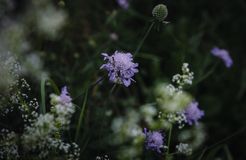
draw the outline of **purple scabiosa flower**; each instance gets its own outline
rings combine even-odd
[[[117,0],[118,5],[122,8],[126,10],[127,9],[129,8],[129,4],[128,0]]]
[[[145,145],[146,149],[156,151],[159,153],[161,153],[161,150],[159,150],[165,146],[163,146],[164,142],[164,135],[161,133],[157,131],[152,131],[154,132],[148,131],[146,130],[148,129],[144,128],[145,140]]]
[[[224,49],[221,49],[217,47],[213,47],[215,48],[212,48],[211,52],[214,56],[218,57],[224,61],[226,67],[229,68],[232,66],[233,62],[233,61],[230,56],[228,51]]]
[[[65,85],[62,89],[62,91],[60,95],[60,101],[64,104],[66,104],[71,103],[71,99],[72,100],[67,90],[67,88]]]
[[[198,107],[198,102],[194,101],[192,102],[188,105],[184,111],[185,116],[188,124],[191,125],[194,123],[197,124],[198,120],[204,116],[204,111],[200,110]]]
[[[138,68],[137,70],[138,65],[137,63],[133,63],[133,57],[131,53],[126,53],[115,51],[115,53],[114,54],[110,56],[106,53],[102,53],[103,57],[104,55],[104,60],[108,62],[100,67],[100,69],[104,69],[108,71],[109,80],[112,82],[120,84],[124,84],[127,88],[131,83],[131,81],[135,81],[131,78],[135,75],[134,74],[138,72]]]

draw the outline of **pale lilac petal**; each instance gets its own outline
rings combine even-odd
[[[131,82],[132,81],[133,81],[132,77],[138,72],[137,66],[138,68],[138,64],[133,62],[132,54],[128,53],[121,52],[119,51],[115,51],[113,55],[109,56],[105,53],[101,54],[104,56],[104,60],[107,62],[101,66],[100,69],[104,69],[108,71],[109,73],[109,79],[111,82],[125,85],[126,87],[130,86]],[[105,59],[106,55],[108,57]]]

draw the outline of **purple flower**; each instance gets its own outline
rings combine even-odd
[[[145,129],[144,127],[145,141],[145,145],[146,149],[156,151],[159,153],[161,153],[161,150],[159,149],[163,148],[164,140],[164,135],[161,133],[156,131],[150,132],[152,131],[147,131],[146,127]]]
[[[126,53],[115,51],[115,53],[111,56],[110,56],[106,53],[102,53],[103,57],[104,55],[104,60],[108,62],[100,67],[100,69],[104,69],[108,71],[109,80],[112,82],[120,84],[124,84],[127,88],[131,83],[131,81],[135,81],[131,78],[135,75],[134,74],[138,72],[138,68],[137,70],[138,65],[137,63],[133,63],[133,57],[131,53]]]
[[[129,8],[129,4],[128,0],[117,0],[118,5],[122,8],[124,9],[128,9]]]
[[[211,52],[214,56],[218,57],[224,61],[226,67],[229,68],[232,66],[233,62],[233,61],[230,56],[228,51],[224,49],[221,49],[217,47],[214,47],[211,51]]]
[[[66,104],[71,103],[72,100],[67,90],[67,88],[65,85],[62,89],[62,91],[60,95],[60,99],[63,104]]]
[[[186,117],[187,123],[190,125],[194,124],[193,123],[197,124],[197,121],[204,116],[204,111],[200,110],[198,107],[198,102],[194,101],[190,103],[185,110],[184,113]]]

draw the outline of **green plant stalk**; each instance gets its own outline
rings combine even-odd
[[[78,123],[76,128],[75,141],[77,141],[79,137],[81,126],[83,119],[86,105],[87,101],[88,92],[88,88],[87,88],[85,93],[84,100],[82,106],[82,107],[79,118]]]
[[[134,53],[134,55],[135,57],[137,53],[138,53],[142,46],[145,40],[148,36],[153,27],[155,23],[153,22],[152,22],[145,34],[143,38],[140,42],[138,46],[137,47],[137,48]]]
[[[233,158],[229,149],[228,145],[224,145],[224,149],[226,153],[227,159],[229,160],[233,160]]]
[[[168,159],[170,151],[170,145],[171,141],[172,129],[173,128],[172,123],[169,130],[168,139],[168,145],[166,157]]]
[[[49,78],[47,81],[48,82],[49,82],[55,93],[55,94],[59,95],[60,93],[59,89],[56,84],[53,80]]]
[[[46,102],[45,95],[45,90],[46,78],[43,78],[41,81],[40,90],[41,88],[41,101],[40,112],[41,114],[45,114],[46,113],[46,109],[45,100]]]
[[[114,93],[112,92],[116,89],[117,85],[115,84],[114,84],[110,91],[110,95]]]
[[[217,62],[215,65],[214,63],[214,66],[205,74],[203,75],[205,76],[200,77],[194,84],[196,85],[201,82],[207,78],[213,73],[214,73],[215,70],[218,64]]]

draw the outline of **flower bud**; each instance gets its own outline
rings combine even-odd
[[[168,11],[166,5],[162,4],[159,4],[155,6],[152,11],[152,14],[155,19],[160,22],[164,22],[164,21],[168,14]]]

